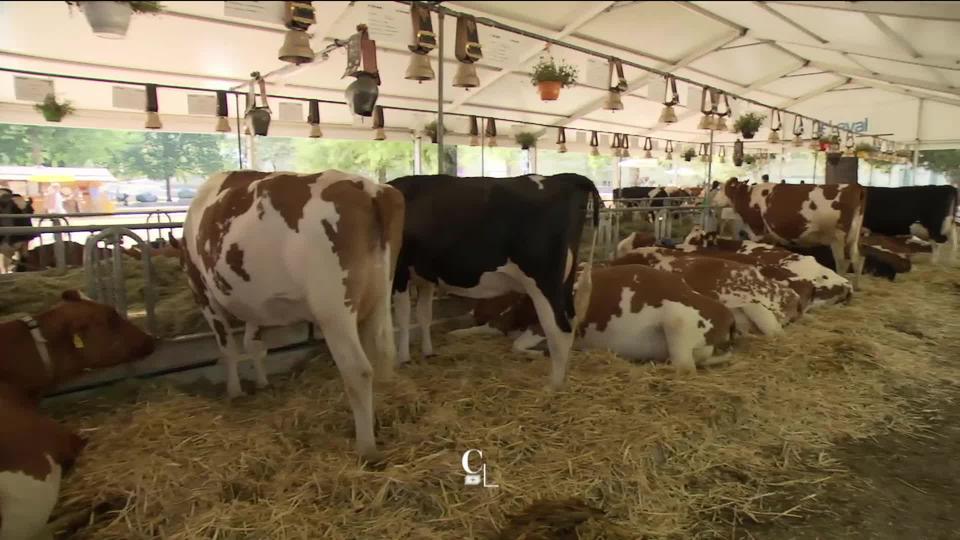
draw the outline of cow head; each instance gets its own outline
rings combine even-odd
[[[712,201],[715,206],[730,206],[739,211],[740,205],[749,205],[749,185],[745,182],[740,182],[737,178],[733,177],[723,184]]]
[[[706,247],[717,246],[718,233],[714,232],[705,232],[701,226],[698,225],[693,227],[684,240],[683,244],[688,245]]]
[[[43,327],[52,351],[67,350],[67,354],[55,354],[56,371],[59,377],[70,377],[89,370],[109,367],[140,359],[152,353],[155,347],[155,339],[124,318],[113,308],[93,301],[73,289],[62,292],[60,303],[43,315]]]

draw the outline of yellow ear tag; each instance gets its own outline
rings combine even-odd
[[[79,334],[74,334],[73,339],[73,344],[76,349],[81,349],[85,346],[83,341]]]

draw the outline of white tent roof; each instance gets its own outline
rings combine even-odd
[[[931,147],[960,145],[960,55],[960,2],[645,2],[617,1],[580,2],[458,1],[442,5],[664,71],[787,110],[836,123],[866,122],[866,132]],[[60,2],[0,2],[0,65],[8,68],[225,90],[243,84],[252,70],[267,74],[271,94],[339,100],[351,78],[342,79],[346,53],[338,49],[326,60],[294,68],[276,58],[285,31],[277,15],[281,2],[166,2],[164,15],[136,15],[124,41],[95,38],[82,14]],[[705,141],[708,132],[698,130],[700,89],[680,83],[679,124],[657,125],[663,77],[625,66],[630,88],[622,111],[603,111],[607,70],[605,61],[553,45],[550,53],[580,67],[580,85],[564,90],[557,102],[541,102],[527,75],[545,43],[481,25],[478,30],[485,57],[479,66],[480,87],[470,90],[452,87],[455,18],[445,17],[445,110],[585,129],[593,129],[689,141]],[[403,79],[410,33],[408,7],[397,2],[315,2],[318,23],[312,27],[314,50],[353,33],[358,23],[367,23],[378,43],[382,105],[428,109],[436,108],[437,81],[419,83]],[[56,92],[82,109],[64,125],[140,128],[143,114],[116,108],[109,84],[55,78]],[[210,129],[209,115],[188,115],[188,91],[160,89],[160,109],[167,129]],[[0,72],[0,122],[43,122],[25,100],[16,100],[13,73]],[[324,124],[352,124],[345,106],[325,105],[320,109]],[[389,111],[385,120],[389,127],[409,127],[424,118],[413,113]],[[285,111],[279,119],[306,119],[303,103]],[[288,133],[302,134],[301,124],[291,122]],[[467,126],[454,119],[447,124],[458,132]],[[253,15],[238,16],[237,6],[254,10]],[[785,131],[789,132],[793,118],[784,115]],[[271,101],[276,115],[284,99]],[[719,140],[731,142],[734,137],[724,133]]]

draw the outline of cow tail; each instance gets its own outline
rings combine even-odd
[[[383,293],[377,304],[381,325],[377,332],[376,358],[375,373],[377,377],[389,379],[392,375],[396,357],[396,350],[391,302],[394,275],[402,241],[403,228],[405,212],[405,201],[401,192],[392,186],[379,185],[376,194],[372,199],[375,219],[379,229],[379,239],[383,261]]]

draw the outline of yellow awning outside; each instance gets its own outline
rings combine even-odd
[[[72,176],[62,175],[33,175],[28,180],[29,182],[46,183],[71,183],[78,182],[76,178]]]

